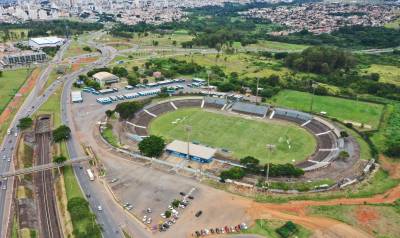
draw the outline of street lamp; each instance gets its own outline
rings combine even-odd
[[[207,70],[208,80],[208,96],[210,96],[210,90],[211,92],[210,83],[210,79],[211,71],[209,70]]]
[[[268,159],[271,160],[272,151],[276,148],[276,145],[272,144],[267,144],[266,147],[269,153],[268,154]],[[269,171],[270,167],[269,164],[271,163],[267,163],[267,170],[266,179],[268,187],[269,187]]]

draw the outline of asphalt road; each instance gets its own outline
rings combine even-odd
[[[5,136],[0,147],[0,154],[1,158],[0,163],[0,172],[7,172],[11,169],[13,169],[13,152],[16,147],[18,132],[17,126],[18,120],[34,113],[49,97],[55,90],[60,82],[58,81],[54,82],[42,95],[38,95],[41,89],[39,85],[44,85],[45,81],[50,73],[52,66],[58,64],[62,60],[62,56],[69,44],[68,41],[58,52],[49,64],[49,66],[44,70],[39,78],[35,87],[26,99],[23,104],[19,109],[10,125],[11,133]],[[12,193],[7,189],[2,189],[0,192],[0,237],[2,238],[6,236],[6,231],[8,224],[10,209],[12,198]],[[13,184],[13,178],[9,178],[7,182],[2,182],[5,183],[7,188]]]

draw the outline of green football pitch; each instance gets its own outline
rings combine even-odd
[[[259,159],[263,165],[268,161],[275,163],[291,163],[301,161],[313,153],[316,147],[316,141],[314,137],[304,129],[292,124],[265,120],[266,122],[248,119],[234,115],[230,116],[213,112],[207,111],[197,108],[185,108],[164,114],[154,119],[149,126],[150,134],[162,136],[168,141],[175,139],[186,141],[187,133],[185,130],[186,126],[191,126],[190,140],[194,141],[217,148],[227,149],[232,152],[234,158],[239,159],[248,156],[253,156]],[[276,149],[269,155],[266,144],[272,144],[276,145]]]

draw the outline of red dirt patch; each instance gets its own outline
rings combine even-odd
[[[74,63],[73,63],[71,68],[73,72],[74,72],[80,69],[80,67],[81,67],[85,64],[91,63],[96,61],[98,59],[95,57],[89,57],[85,58],[81,58],[79,59]]]
[[[379,213],[374,209],[370,207],[361,207],[361,206],[357,208],[355,212],[356,213],[356,217],[359,223],[366,224],[375,221],[379,219]]]

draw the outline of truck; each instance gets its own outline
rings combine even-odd
[[[90,181],[94,181],[94,175],[91,169],[88,169],[86,170]]]

